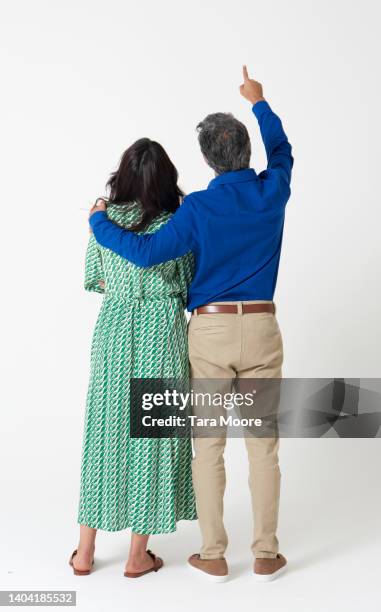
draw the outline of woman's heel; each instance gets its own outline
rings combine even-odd
[[[89,570],[79,570],[74,567],[73,560],[78,551],[75,549],[72,554],[69,561],[69,565],[73,568],[73,571],[74,575],[79,576],[85,576],[90,574],[92,570],[92,566]],[[94,564],[94,560],[93,558],[92,565],[93,566]]]

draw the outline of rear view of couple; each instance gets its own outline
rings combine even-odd
[[[251,146],[247,128],[229,113],[209,114],[197,127],[202,155],[216,174],[206,189],[184,196],[177,184],[178,173],[161,145],[146,138],[137,141],[125,151],[117,171],[108,179],[109,203],[99,200],[90,213],[91,234],[86,259],[85,288],[105,294],[93,337],[90,378],[84,432],[79,513],[80,541],[70,560],[75,575],[89,575],[94,563],[96,529],[111,531],[132,529],[130,552],[123,574],[128,578],[139,577],[162,568],[163,560],[147,549],[149,535],[175,532],[177,521],[198,519],[202,537],[201,550],[187,561],[196,572],[218,582],[226,580],[229,572],[225,556],[228,541],[223,521],[223,499],[225,487],[224,449],[227,437],[195,437],[193,459],[190,439],[129,438],[130,415],[129,379],[191,377],[201,379],[280,378],[283,358],[282,343],[273,301],[280,256],[286,202],[289,198],[292,163],[291,148],[279,118],[264,99],[261,85],[250,78],[244,66],[244,80],[239,92],[249,101],[260,128],[267,155],[267,169],[258,174],[250,168]],[[277,438],[246,437],[254,524],[253,552],[255,578],[263,581],[273,579],[286,568],[286,559],[278,551],[277,529],[280,482]],[[185,306],[192,314],[187,333]]]

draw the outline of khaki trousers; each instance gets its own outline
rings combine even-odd
[[[192,315],[188,330],[190,362],[192,378],[224,379],[243,378],[280,378],[283,359],[282,338],[275,315],[270,313],[256,313],[242,314],[241,303],[263,303],[263,300],[243,302],[222,302],[238,305],[238,314],[217,314]],[[194,437],[195,456],[192,462],[192,469],[198,516],[202,538],[201,558],[214,559],[223,557],[228,544],[228,540],[223,521],[223,500],[226,482],[224,459],[226,436],[214,438]],[[278,462],[279,438],[245,437],[249,463],[249,485],[251,494],[254,525],[253,554],[258,558],[275,558],[278,551],[277,529],[280,487],[280,472]]]

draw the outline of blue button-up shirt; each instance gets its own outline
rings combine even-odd
[[[189,194],[171,219],[154,234],[139,235],[119,227],[110,221],[104,212],[94,213],[89,220],[96,239],[100,244],[141,267],[147,267],[180,257],[189,251],[193,252],[195,260],[195,275],[188,293],[188,310],[215,301],[272,300],[276,284],[282,241],[285,207],[290,195],[290,183],[293,160],[290,146],[279,118],[271,109],[267,101],[259,101],[253,107],[253,111],[258,120],[268,159],[267,169],[258,175],[252,168],[221,174],[212,180],[207,189]]]

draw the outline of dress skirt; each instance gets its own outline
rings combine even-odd
[[[188,377],[187,329],[182,300],[177,297],[166,297],[162,299],[126,299],[112,294],[105,295],[94,333],[91,354],[91,372],[87,400],[84,431],[78,523],[110,532],[129,528],[140,534],[158,534],[176,531],[176,522],[183,519],[196,519],[196,513],[191,472],[192,447],[190,439],[169,439],[130,438],[130,378],[155,378]]]

